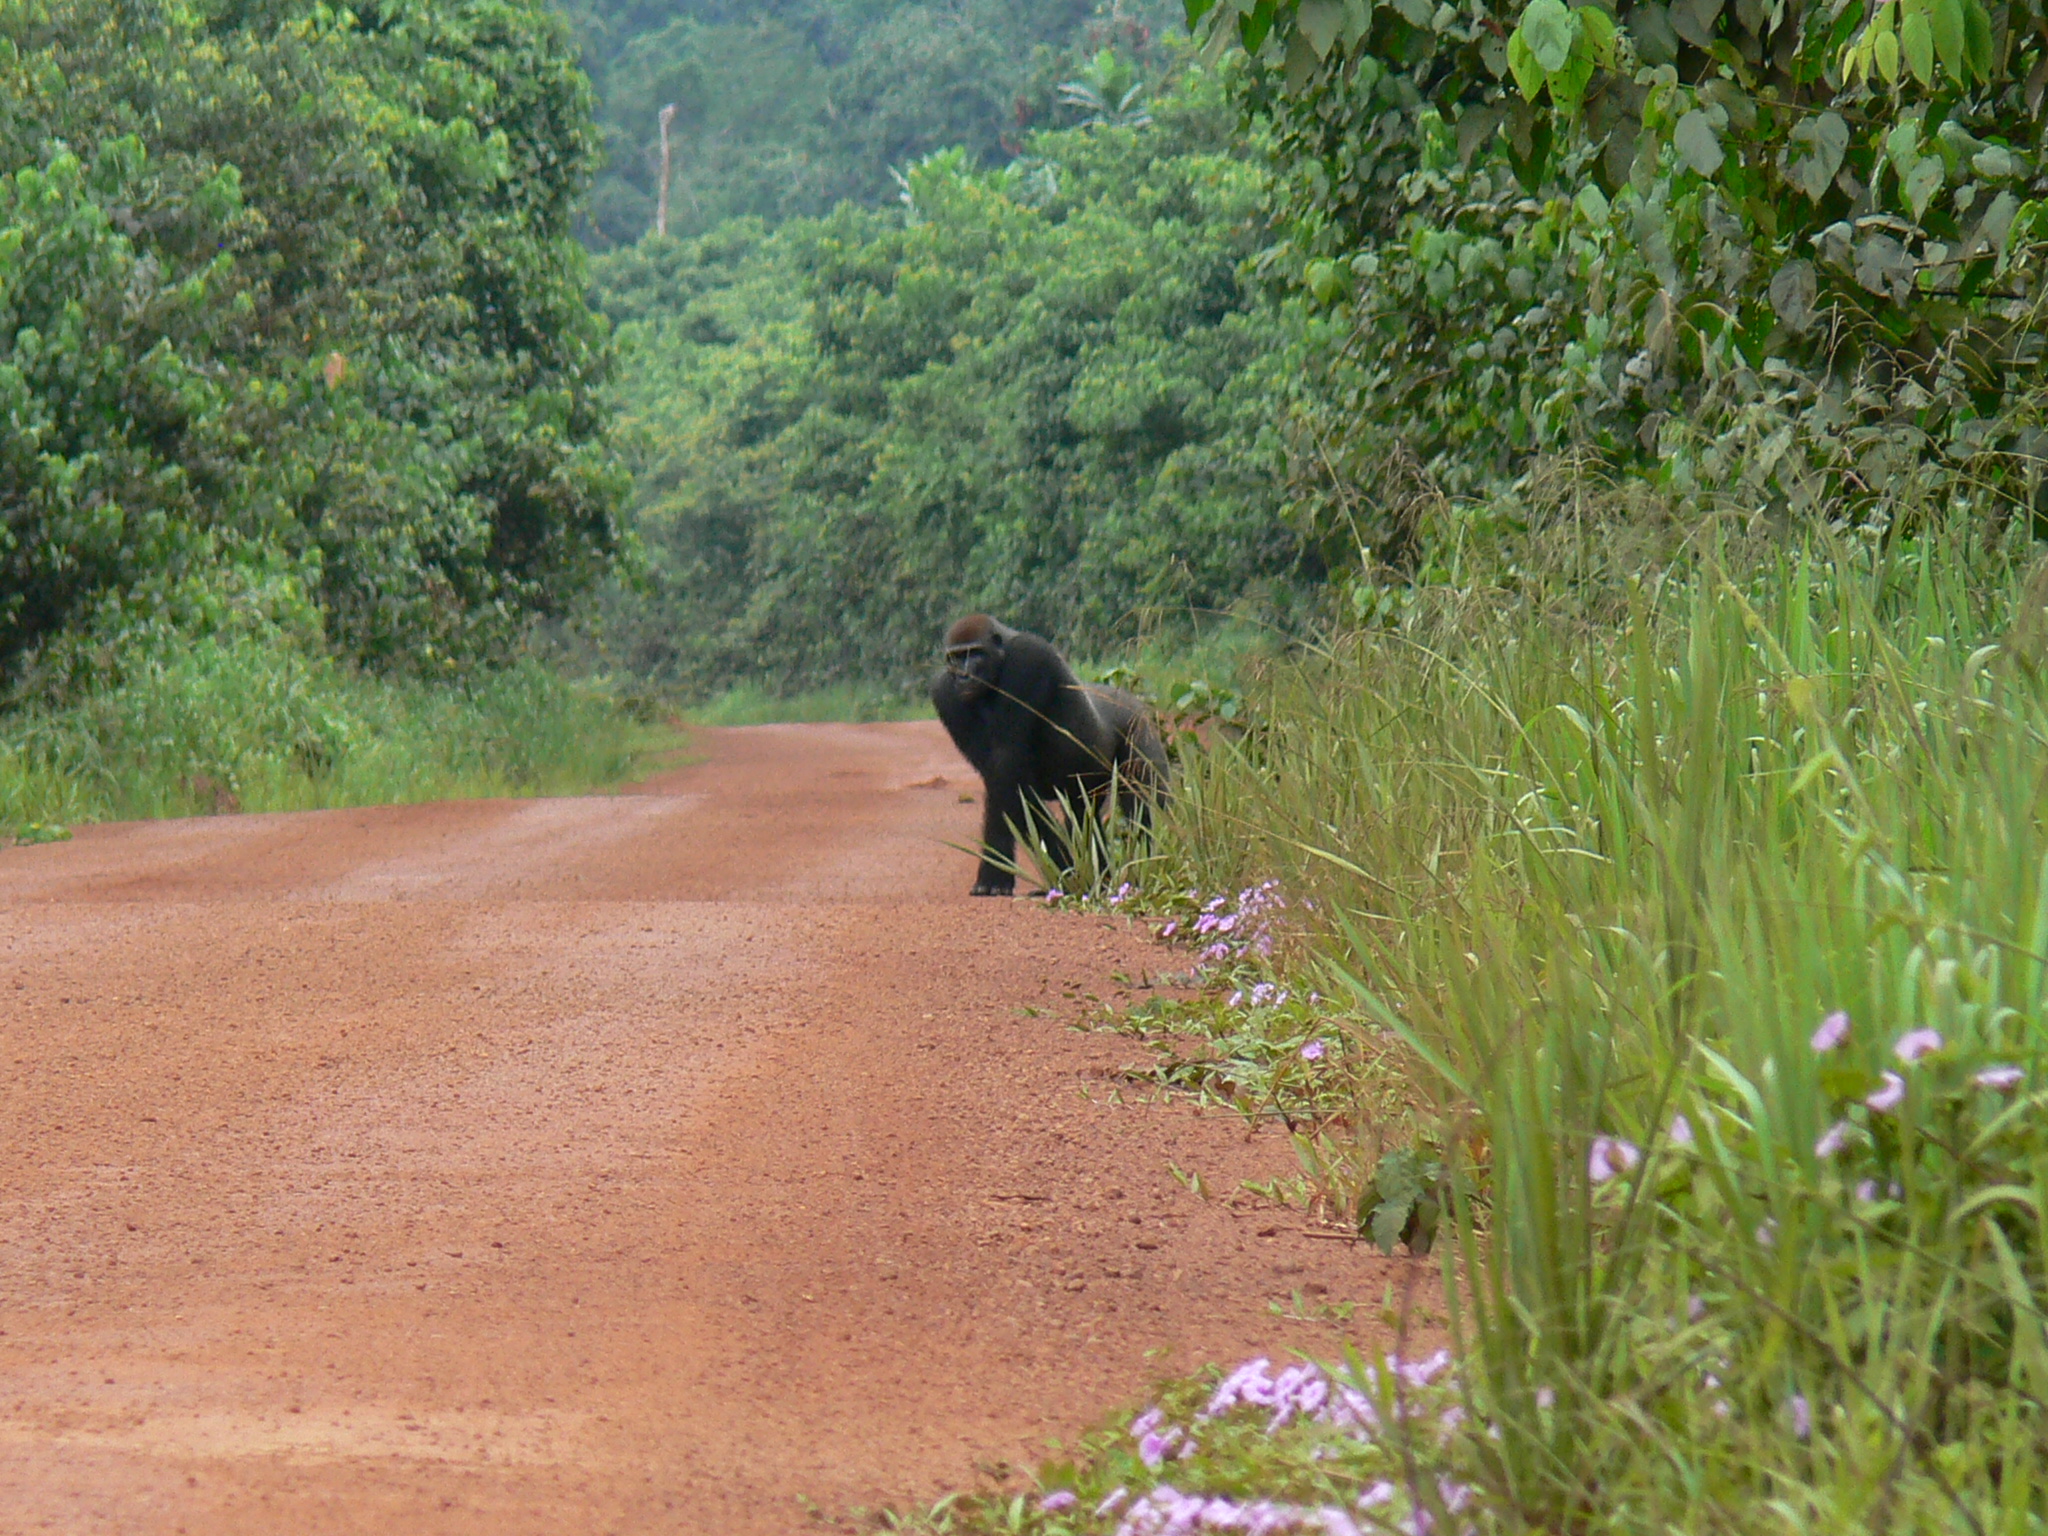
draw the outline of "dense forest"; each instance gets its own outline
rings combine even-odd
[[[597,263],[601,302],[621,323],[628,423],[649,447],[635,503],[648,558],[637,583],[610,595],[604,626],[626,665],[688,693],[747,678],[803,683],[915,678],[949,614],[984,607],[1091,649],[1244,604],[1282,615],[1300,606],[1319,569],[1282,517],[1272,406],[1293,323],[1248,270],[1264,242],[1265,174],[1233,144],[1236,114],[1218,74],[1191,67],[1147,104],[1144,124],[1101,122],[1032,134],[1029,160],[983,169],[958,150],[931,155],[909,167],[902,201],[879,211],[853,205],[775,228],[740,220],[689,240],[647,241]]]

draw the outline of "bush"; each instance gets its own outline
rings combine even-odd
[[[11,713],[0,755],[0,835],[99,820],[240,810],[279,810],[582,790],[618,781],[645,763],[667,733],[635,722],[602,689],[569,683],[531,658],[459,684],[377,678],[260,635],[206,638],[126,660],[119,682],[59,706],[35,705]]]

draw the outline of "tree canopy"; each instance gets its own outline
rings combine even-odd
[[[1023,159],[981,170],[955,149],[912,166],[897,209],[842,207],[822,219],[728,224],[693,240],[646,240],[597,263],[601,292],[630,353],[626,411],[651,450],[637,502],[650,560],[645,585],[611,604],[609,633],[635,669],[697,691],[743,677],[803,685],[915,675],[947,618],[981,606],[1086,650],[1198,611],[1295,604],[1315,568],[1282,514],[1273,413],[1291,319],[1264,299],[1248,264],[1265,242],[1266,177],[1234,137],[1236,111],[1216,73],[1193,68],[1145,114],[1031,136]]]
[[[304,626],[360,660],[440,670],[491,652],[532,613],[557,610],[607,566],[621,536],[615,516],[626,484],[606,431],[607,329],[585,303],[586,266],[571,225],[599,148],[570,30],[537,0],[59,0],[0,4],[0,472],[0,667],[14,686],[59,685],[134,634],[256,621]]]

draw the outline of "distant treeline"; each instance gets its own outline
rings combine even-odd
[[[962,146],[978,165],[1001,165],[1018,152],[1027,129],[1058,122],[1057,87],[1083,58],[1108,45],[1129,56],[1147,54],[1160,30],[1181,25],[1174,0],[1036,0],[1025,6],[1010,0],[758,0],[560,0],[582,40],[584,59],[599,91],[606,160],[587,210],[584,233],[598,249],[636,242],[653,224],[658,182],[658,111],[671,103],[672,233],[698,234],[733,216],[769,220],[825,213],[845,199],[873,205],[896,195],[890,172],[937,149]]]

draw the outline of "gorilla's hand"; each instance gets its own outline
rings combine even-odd
[[[970,896],[1011,897],[1014,893],[1014,878],[1009,876],[997,876],[991,875],[979,879],[970,891]]]

